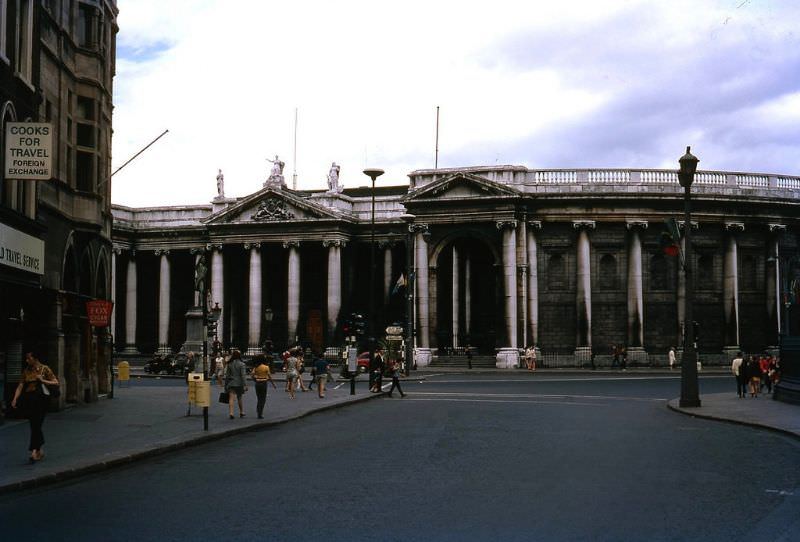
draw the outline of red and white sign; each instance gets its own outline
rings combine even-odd
[[[86,302],[86,310],[90,325],[98,327],[106,327],[110,325],[110,319],[113,308],[113,302],[108,300],[91,300]]]

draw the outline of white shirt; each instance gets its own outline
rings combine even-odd
[[[740,369],[743,363],[743,359],[740,357],[738,357],[733,359],[731,367],[732,371],[733,374],[738,377],[740,374]]]

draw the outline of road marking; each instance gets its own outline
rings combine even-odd
[[[567,402],[561,401],[549,401],[527,400],[511,400],[489,399],[470,399],[448,398],[415,398],[411,397],[405,401],[432,402],[450,402],[497,403],[522,403],[531,404],[554,405],[593,406],[591,407],[604,406],[608,406],[603,404],[593,403],[584,403],[571,401]]]
[[[490,398],[494,397],[515,398],[563,399],[570,399],[574,398],[583,399],[595,399],[606,400],[606,399],[627,401],[632,400],[650,402],[664,402],[669,400],[665,398],[648,398],[634,397],[614,396],[592,395],[577,395],[555,394],[514,394],[492,393],[477,393],[455,392],[417,392],[413,392],[415,396],[431,396],[454,397],[485,397]]]
[[[767,493],[771,493],[778,494],[782,496],[793,496],[794,494],[793,492],[785,490],[779,490],[769,489],[764,491]]]
[[[681,376],[633,376],[629,377],[599,377],[565,378],[523,379],[478,379],[456,380],[440,380],[435,383],[524,383],[567,382],[605,382],[647,380],[680,380]],[[703,376],[702,379],[728,379],[730,376],[725,375]],[[435,376],[447,376],[444,374],[437,374],[435,375],[425,375],[425,379]]]

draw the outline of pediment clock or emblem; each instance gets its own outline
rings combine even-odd
[[[295,215],[287,209],[285,203],[282,199],[274,198],[269,198],[260,203],[255,213],[250,218],[255,221],[280,221],[294,219]]]

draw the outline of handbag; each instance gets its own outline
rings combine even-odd
[[[229,402],[229,393],[223,391],[219,393],[218,401],[219,403],[228,404]]]
[[[49,385],[42,383],[43,391],[44,395],[49,396],[52,398],[59,398],[61,394],[61,390],[59,384],[53,385]]]

